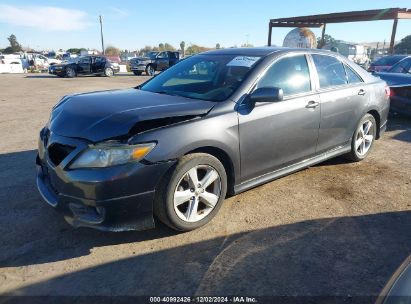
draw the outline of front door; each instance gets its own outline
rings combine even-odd
[[[168,52],[161,52],[157,57],[157,70],[164,70],[168,68],[169,66],[169,59]]]
[[[319,95],[313,90],[306,56],[301,54],[281,58],[276,60],[257,83],[256,88],[265,87],[275,87],[282,88],[284,92],[284,100],[278,102],[256,103],[247,111],[239,111],[239,124],[242,182],[290,165],[315,155],[319,129],[320,113]]]
[[[84,56],[86,57],[81,57],[79,60],[77,72],[79,74],[89,74],[91,71],[91,57],[89,56]]]

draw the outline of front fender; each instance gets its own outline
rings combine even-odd
[[[133,137],[130,141],[134,143],[155,141],[158,145],[147,155],[146,160],[150,162],[160,162],[179,158],[191,151],[201,148],[216,148],[221,150],[227,154],[231,161],[234,170],[233,174],[237,180],[240,175],[240,158],[238,128],[238,117],[236,112],[228,112],[228,113],[211,117],[205,117],[199,118],[139,134]]]

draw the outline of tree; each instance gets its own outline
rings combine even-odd
[[[165,49],[165,45],[163,43],[159,43],[158,47],[160,51],[164,51]]]
[[[7,39],[9,40],[10,46],[5,49],[4,48],[4,53],[8,54],[17,53],[15,52],[20,52],[22,51],[22,47],[21,46],[18,42],[16,36],[13,34],[11,34]]]
[[[176,49],[170,44],[169,43],[165,43],[164,46],[164,50],[169,51],[175,51]]]
[[[180,47],[182,54],[183,58],[185,55],[185,42],[183,41],[180,42]]]
[[[253,47],[253,45],[249,43],[245,43],[240,46],[242,47]]]
[[[411,53],[411,35],[409,35],[405,37],[394,47],[395,53],[402,54],[400,53],[406,54]]]
[[[212,49],[210,48],[209,48],[201,46],[195,44],[191,44],[188,48],[187,46],[186,53],[187,55],[191,55],[207,51]]]
[[[220,43],[216,43],[216,47],[214,48],[219,49],[221,48]]]
[[[105,55],[112,56],[119,56],[121,52],[120,49],[117,48],[113,46],[110,45],[106,47],[105,51]]]
[[[337,42],[331,35],[325,34],[324,37],[324,45],[321,45],[321,37],[318,37],[317,40],[317,47],[320,48],[324,47],[326,45],[330,47],[336,47],[338,43]]]
[[[68,50],[67,48],[67,52],[73,54],[78,54],[78,55],[82,52],[80,51],[85,51],[88,49],[82,48],[69,48]]]

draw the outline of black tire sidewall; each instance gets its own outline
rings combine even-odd
[[[227,190],[227,176],[224,167],[218,159],[208,154],[193,154],[188,158],[183,160],[183,162],[179,163],[171,174],[165,193],[165,212],[167,217],[173,228],[182,231],[189,231],[200,227],[208,223],[218,212],[225,198]],[[194,223],[186,222],[179,218],[174,209],[174,192],[177,186],[177,184],[186,172],[198,165],[208,165],[214,168],[220,176],[221,182],[221,188],[220,197],[215,207],[206,217],[199,221]]]
[[[376,139],[377,129],[376,130],[377,126],[374,116],[370,114],[365,114],[362,118],[358,124],[352,138],[351,148],[351,152],[352,158],[356,161],[360,161],[366,158],[369,154],[373,147],[374,143]],[[366,120],[370,120],[373,124],[372,128],[373,132],[373,140],[366,154],[361,156],[357,152],[355,145],[356,140],[357,132],[359,128]]]

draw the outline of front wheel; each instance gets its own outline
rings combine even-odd
[[[357,127],[352,139],[351,146],[351,151],[347,155],[350,160],[358,162],[366,158],[370,152],[376,137],[377,125],[374,116],[370,114],[366,114],[361,120]]]
[[[195,153],[184,156],[177,164],[174,169],[167,173],[158,189],[154,205],[154,213],[158,219],[173,229],[180,231],[189,231],[201,227],[210,221],[218,211],[225,197],[227,190],[227,178],[225,168],[218,159],[208,154],[200,153]]]
[[[66,75],[68,78],[72,78],[76,76],[76,73],[74,69],[70,67],[69,66],[66,70]]]
[[[146,74],[149,76],[154,76],[155,72],[155,69],[154,68],[151,64],[147,66],[146,69]]]
[[[104,73],[104,74],[106,77],[110,77],[114,75],[114,72],[112,68],[105,68]]]

